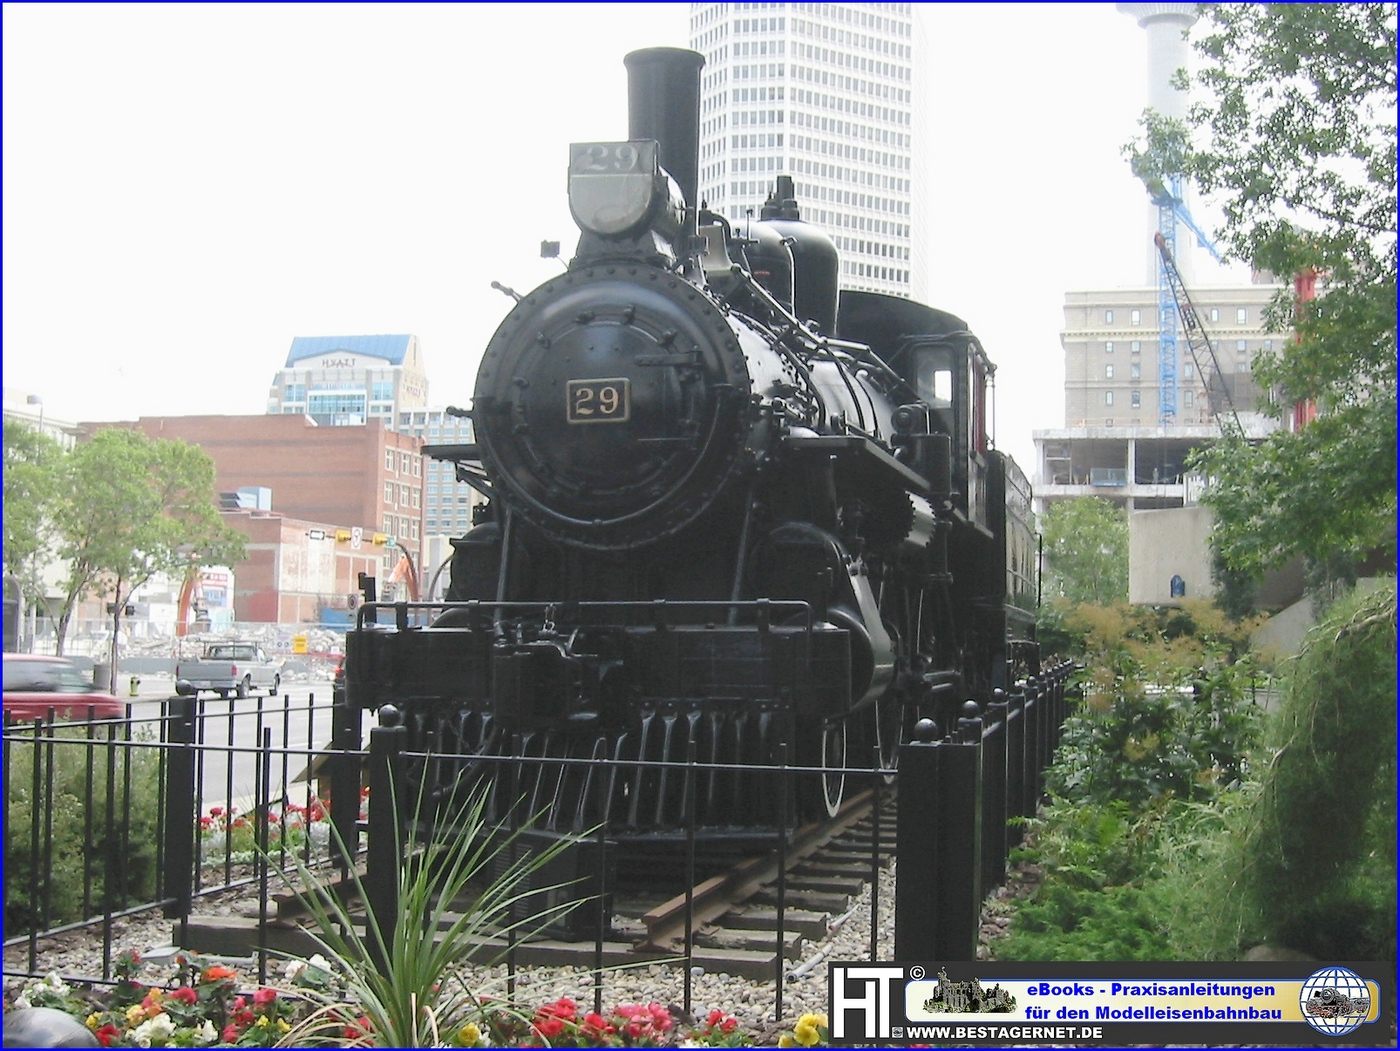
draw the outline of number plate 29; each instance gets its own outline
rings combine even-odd
[[[630,380],[626,378],[609,378],[605,379],[573,380],[567,381],[567,423],[572,424],[605,423],[625,422],[630,419]]]

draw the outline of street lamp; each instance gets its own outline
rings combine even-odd
[[[38,413],[38,431],[43,434],[44,426],[44,405],[43,400],[40,396],[33,394],[29,394],[26,399],[27,405],[35,405],[39,406]]]

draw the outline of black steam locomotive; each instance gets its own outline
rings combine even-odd
[[[1033,626],[1037,572],[1028,483],[1014,462],[988,444],[988,404],[994,367],[963,320],[904,298],[838,290],[839,261],[831,239],[800,219],[791,179],[782,176],[759,221],[732,225],[696,202],[700,55],[670,48],[629,54],[630,141],[571,146],[568,201],[582,235],[567,271],[519,299],[485,348],[471,409],[476,445],[428,448],[489,498],[476,526],[454,543],[448,604],[421,626],[407,607],[388,625],[368,606],[347,640],[347,697],[364,709],[393,703],[404,713],[411,749],[435,754],[417,770],[440,801],[500,770],[482,755],[621,760],[622,764],[520,763],[515,786],[552,831],[581,831],[605,821],[611,838],[637,844],[677,837],[687,804],[679,764],[692,752],[700,764],[803,765],[831,772],[804,779],[786,821],[836,812],[845,789],[841,768],[893,762],[900,737],[923,715],[948,727],[958,706],[1039,669]],[[771,774],[704,770],[692,801],[700,836],[730,839],[776,827]]]

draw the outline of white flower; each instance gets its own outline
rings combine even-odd
[[[284,970],[284,978],[289,981],[294,981],[308,966],[308,962],[298,959],[289,960]]]
[[[18,1009],[27,1009],[31,1007],[32,1003],[29,998],[29,993],[26,991],[17,996],[12,1006]]]
[[[333,972],[333,965],[321,953],[316,953],[310,958],[309,963],[310,966],[329,973]]]
[[[161,1013],[143,1023],[130,1033],[131,1037],[140,1047],[147,1047],[156,1046],[156,1041],[160,1041],[162,1045],[174,1034],[175,1026],[173,1021],[168,1014]]]
[[[216,1042],[219,1034],[209,1019],[206,1019],[196,1035],[199,1040],[206,1044],[212,1044]]]

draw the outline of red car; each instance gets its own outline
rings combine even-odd
[[[51,708],[58,719],[87,719],[90,707],[94,718],[126,718],[127,706],[110,694],[95,688],[91,677],[66,658],[49,656],[5,653],[3,657],[3,712],[12,718],[30,721],[46,717]]]

